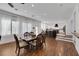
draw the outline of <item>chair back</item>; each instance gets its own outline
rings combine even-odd
[[[34,34],[34,32],[30,32],[30,34]]]
[[[40,33],[37,37],[36,45],[39,47],[42,45],[42,39],[43,39],[41,34]]]
[[[42,34],[43,39],[43,43],[45,43],[46,35],[44,34]]]
[[[36,36],[34,32],[30,32],[30,34],[33,38],[34,37]]]
[[[14,38],[16,42],[16,46],[19,47],[19,41],[17,36],[15,35],[17,34],[14,34]]]
[[[28,34],[30,33],[26,32],[24,33],[24,37],[26,37],[30,35]]]
[[[0,36],[0,41],[1,39],[1,34]]]
[[[40,35],[42,35],[42,43],[45,43],[46,35],[45,33],[41,33]]]

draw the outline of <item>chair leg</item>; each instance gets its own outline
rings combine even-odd
[[[20,52],[20,47],[18,50],[17,56],[19,56]]]
[[[45,41],[43,45],[44,47],[46,50],[46,45]]]
[[[45,45],[46,48],[46,43],[44,43]]]
[[[16,54],[17,52],[17,46],[15,52]]]

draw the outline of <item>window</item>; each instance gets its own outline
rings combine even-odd
[[[32,30],[32,24],[30,23],[28,23],[28,32],[31,32]]]
[[[11,19],[6,17],[3,17],[1,20],[1,34],[3,35],[7,35],[11,34]]]
[[[12,34],[19,34],[19,21],[12,21]]]
[[[22,35],[23,33],[28,31],[28,24],[23,22],[22,25]]]

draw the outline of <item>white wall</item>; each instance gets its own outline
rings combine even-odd
[[[71,19],[67,21],[66,26],[66,35],[71,35],[71,32],[73,32],[73,26],[71,26],[71,24],[73,21]]]
[[[79,32],[79,5],[77,5],[76,10],[76,32]]]
[[[75,20],[76,32],[79,33],[79,5],[77,5],[76,8],[76,20]],[[79,37],[78,39],[75,35],[74,40],[74,42],[76,49],[79,55]],[[74,35],[73,34],[73,36],[74,36]]]
[[[76,32],[76,25],[75,20],[76,22],[76,7],[75,7],[72,14],[68,20],[67,19],[66,26],[66,34],[69,35],[70,34],[71,35],[75,30]]]
[[[67,34],[71,34],[73,37],[73,39],[72,39],[75,47],[79,55],[79,38],[78,38],[73,34],[71,33],[77,32],[75,33],[79,33],[79,5],[76,5],[70,18],[67,22],[67,30],[66,28]]]
[[[67,34],[70,34],[75,32],[79,32],[79,9],[78,5],[76,5],[71,16],[69,20],[68,19],[66,26],[67,24],[67,29],[66,30]]]
[[[68,29],[69,31],[67,32],[72,32],[72,34],[75,30],[75,32],[79,32],[79,17],[78,6],[76,5],[70,18],[68,22],[67,21]]]
[[[66,25],[66,21],[65,20],[61,21],[63,20],[55,21],[56,20],[53,21],[49,22],[51,21],[45,22],[43,23],[46,25],[45,28],[52,28],[56,25],[54,24],[58,24],[58,26],[60,29],[64,29],[62,28]]]
[[[20,36],[21,34],[21,29],[22,31],[21,26],[22,22],[32,23],[30,24],[32,24],[32,28],[33,27],[37,26],[38,28],[38,32],[42,31],[40,30],[41,28],[41,21],[38,21],[34,19],[26,17],[21,16],[14,14],[4,11],[0,10],[0,23],[1,21],[1,15],[6,15],[12,18],[13,19],[14,18],[18,21],[20,22],[19,33]],[[7,36],[2,36],[2,38],[0,42],[0,44],[2,44],[10,42],[15,41],[13,35],[5,35]],[[1,32],[1,22],[0,24],[0,34]]]

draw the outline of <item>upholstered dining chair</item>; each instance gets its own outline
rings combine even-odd
[[[39,34],[34,42],[29,42],[29,43],[31,46],[31,48],[37,50],[42,47],[42,36],[40,35]]]
[[[26,37],[30,35],[28,32],[25,32],[24,35],[24,37]]]
[[[36,37],[35,33],[33,32],[28,33],[31,35],[29,36]]]
[[[14,38],[16,42],[16,47],[15,54],[16,52],[18,57],[20,53],[20,49],[24,48],[28,48],[28,44],[25,40],[21,40],[19,41],[17,36],[15,35],[17,34],[14,34]]]
[[[42,40],[42,41],[46,48],[46,34],[41,34],[43,39]]]

